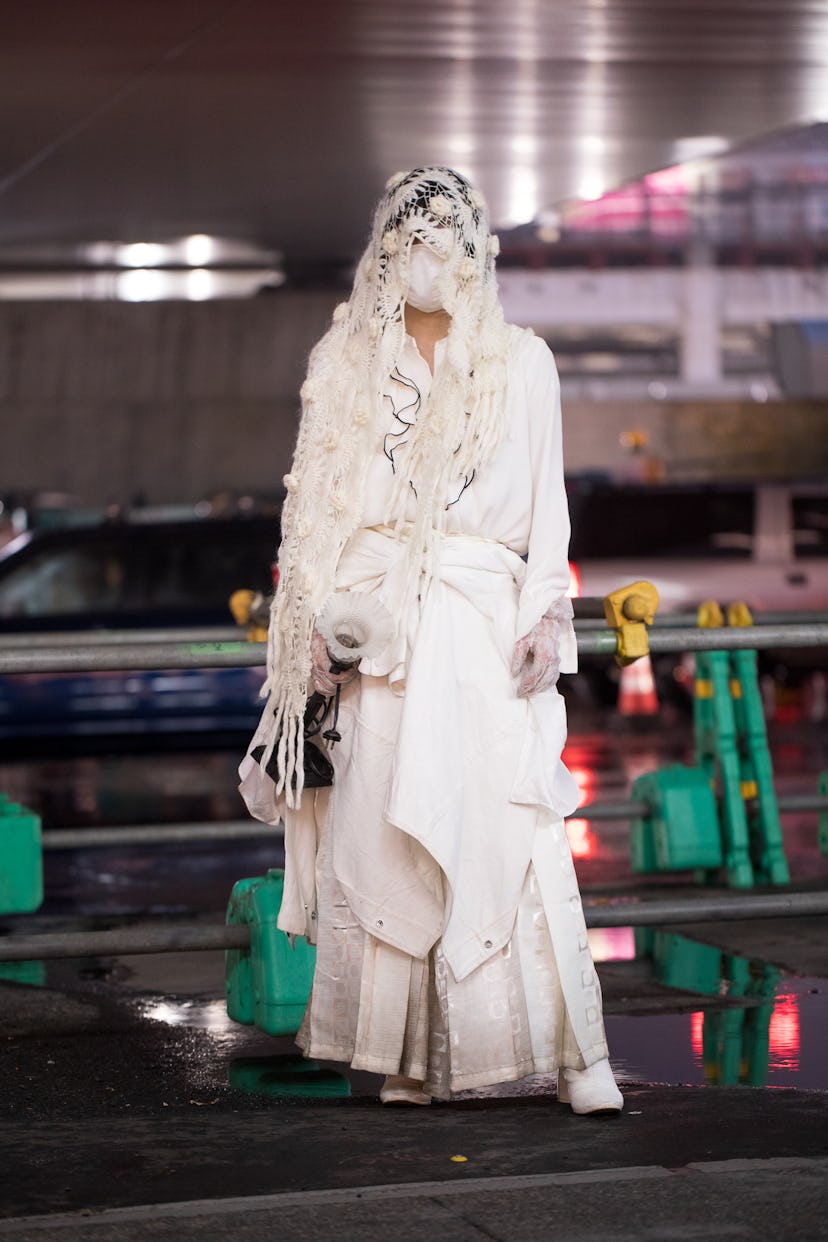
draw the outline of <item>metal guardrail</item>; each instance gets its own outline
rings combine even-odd
[[[121,928],[95,932],[48,933],[0,938],[0,961],[23,961],[135,955],[155,953],[216,950],[248,947],[251,929],[246,925],[236,925],[183,923],[176,926],[150,924],[136,928]],[[583,903],[587,927],[596,928],[631,926],[676,926],[709,922],[724,922],[772,918],[828,915],[828,892],[744,896],[737,899],[709,897],[687,900],[659,900],[618,903]]]
[[[70,647],[117,646],[127,646],[151,643],[236,643],[245,636],[236,624],[221,627],[211,626],[183,628],[175,627],[139,630],[133,629],[119,630],[115,629],[26,633],[0,633],[0,652],[17,649],[28,650]]]
[[[759,628],[770,626],[794,624],[828,624],[828,612],[824,611],[797,610],[795,611],[768,611],[754,616],[754,624]],[[654,629],[670,629],[694,627],[698,625],[697,613],[692,612],[656,613],[650,627],[650,632]],[[574,622],[576,631],[586,631],[605,626],[605,619],[602,611],[588,609],[581,613],[576,607]]]
[[[143,926],[91,932],[62,932],[0,938],[0,961],[32,961],[109,956],[126,956],[153,953],[199,951],[247,947],[250,942],[250,926],[217,924],[207,926],[195,923],[157,926],[150,923]]]
[[[650,652],[709,651],[789,647],[828,646],[828,623],[806,623],[787,625],[758,625],[747,627],[700,628],[650,629],[649,635]],[[592,635],[578,634],[578,651],[587,650],[581,646],[582,637],[592,639]],[[600,653],[607,648],[602,645],[593,652]],[[599,636],[614,639],[616,635],[612,634]],[[613,642],[612,653],[615,649]]]
[[[585,804],[564,818],[569,819],[586,819],[592,822],[641,818],[650,814],[652,809],[647,802],[630,800],[615,802]],[[814,812],[828,810],[828,794],[781,795],[777,797],[777,808],[781,813]]]
[[[42,845],[45,850],[65,850],[148,844],[173,844],[179,842],[254,840],[282,840],[284,833],[283,825],[269,825],[252,819],[239,821],[111,826],[84,828],[49,829],[42,832]],[[569,814],[566,819],[602,822],[642,818],[651,813],[651,807],[645,801],[625,801],[585,804]],[[777,805],[781,814],[828,811],[828,793],[778,796]]]
[[[112,826],[75,829],[49,829],[42,832],[41,839],[44,850],[66,850],[160,844],[191,843],[202,841],[230,842],[237,840],[281,840],[284,835],[283,825],[272,826],[252,819],[219,823],[191,823]]]
[[[0,649],[0,674],[173,669],[258,667],[266,664],[266,646],[262,643],[252,643],[239,638],[230,642],[212,641],[200,642],[175,641],[157,642],[135,642],[112,646],[84,644],[26,649]]]
[[[79,643],[74,645],[44,646],[33,649],[0,647],[0,674],[134,670],[181,668],[259,667],[266,663],[266,644],[246,641],[148,641],[117,644]],[[652,629],[648,632],[651,653],[821,646],[828,646],[828,622],[786,625],[758,625],[747,627]],[[576,633],[579,654],[613,656],[618,650],[618,638],[613,630],[581,630]]]
[[[598,904],[583,903],[587,926],[592,928],[630,926],[677,925],[696,923],[741,921],[749,919],[828,915],[828,890],[815,892],[776,894],[754,894],[737,897],[701,897],[688,900],[671,899],[624,903]]]

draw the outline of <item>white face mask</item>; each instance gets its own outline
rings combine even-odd
[[[427,246],[421,244],[412,246],[409,261],[409,281],[406,301],[416,309],[425,312],[433,312],[442,308],[443,301],[439,286],[440,278],[445,265],[445,259],[438,255]]]

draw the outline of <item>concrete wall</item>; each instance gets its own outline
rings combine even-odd
[[[828,475],[828,401],[782,401],[762,403],[732,400],[682,401],[621,401],[593,402],[564,399],[564,455],[568,473],[601,470],[619,476],[697,479],[813,476]],[[622,440],[629,432],[643,432],[648,444],[639,456],[624,447]]]
[[[70,491],[86,503],[128,500],[140,491],[151,502],[192,500],[221,488],[275,490],[288,466],[295,436],[298,392],[310,348],[326,327],[335,298],[328,294],[296,292],[248,301],[189,303],[60,302],[0,304],[0,408],[2,412],[2,448],[0,452],[0,494],[52,488]]]
[[[127,502],[139,492],[151,503],[193,501],[222,489],[275,492],[288,466],[295,436],[299,387],[310,347],[326,327],[336,297],[320,293],[287,292],[249,301],[135,304],[114,302],[0,303],[0,496],[55,488],[75,494],[82,503]],[[568,470],[605,469],[633,473],[642,466],[619,443],[623,431],[646,429],[651,452],[667,461],[669,474],[699,475],[828,472],[828,403],[648,402],[564,401],[564,427]]]

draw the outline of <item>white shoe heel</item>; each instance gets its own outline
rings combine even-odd
[[[423,1092],[423,1082],[408,1077],[391,1075],[386,1077],[384,1084],[380,1091],[379,1097],[382,1104],[387,1105],[431,1105],[431,1096]]]
[[[608,1060],[604,1059],[581,1071],[561,1068],[558,1073],[558,1100],[562,1103],[569,1104],[575,1114],[582,1115],[601,1113],[619,1113],[623,1107],[623,1097],[616,1084]]]

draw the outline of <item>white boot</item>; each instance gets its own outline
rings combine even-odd
[[[619,1113],[623,1107],[623,1097],[615,1082],[609,1062],[606,1058],[583,1070],[560,1068],[558,1074],[558,1100],[563,1103],[569,1103],[573,1111],[580,1115],[596,1113]]]
[[[382,1104],[429,1105],[432,1097],[423,1091],[423,1082],[408,1077],[391,1075],[386,1077],[379,1097]]]

